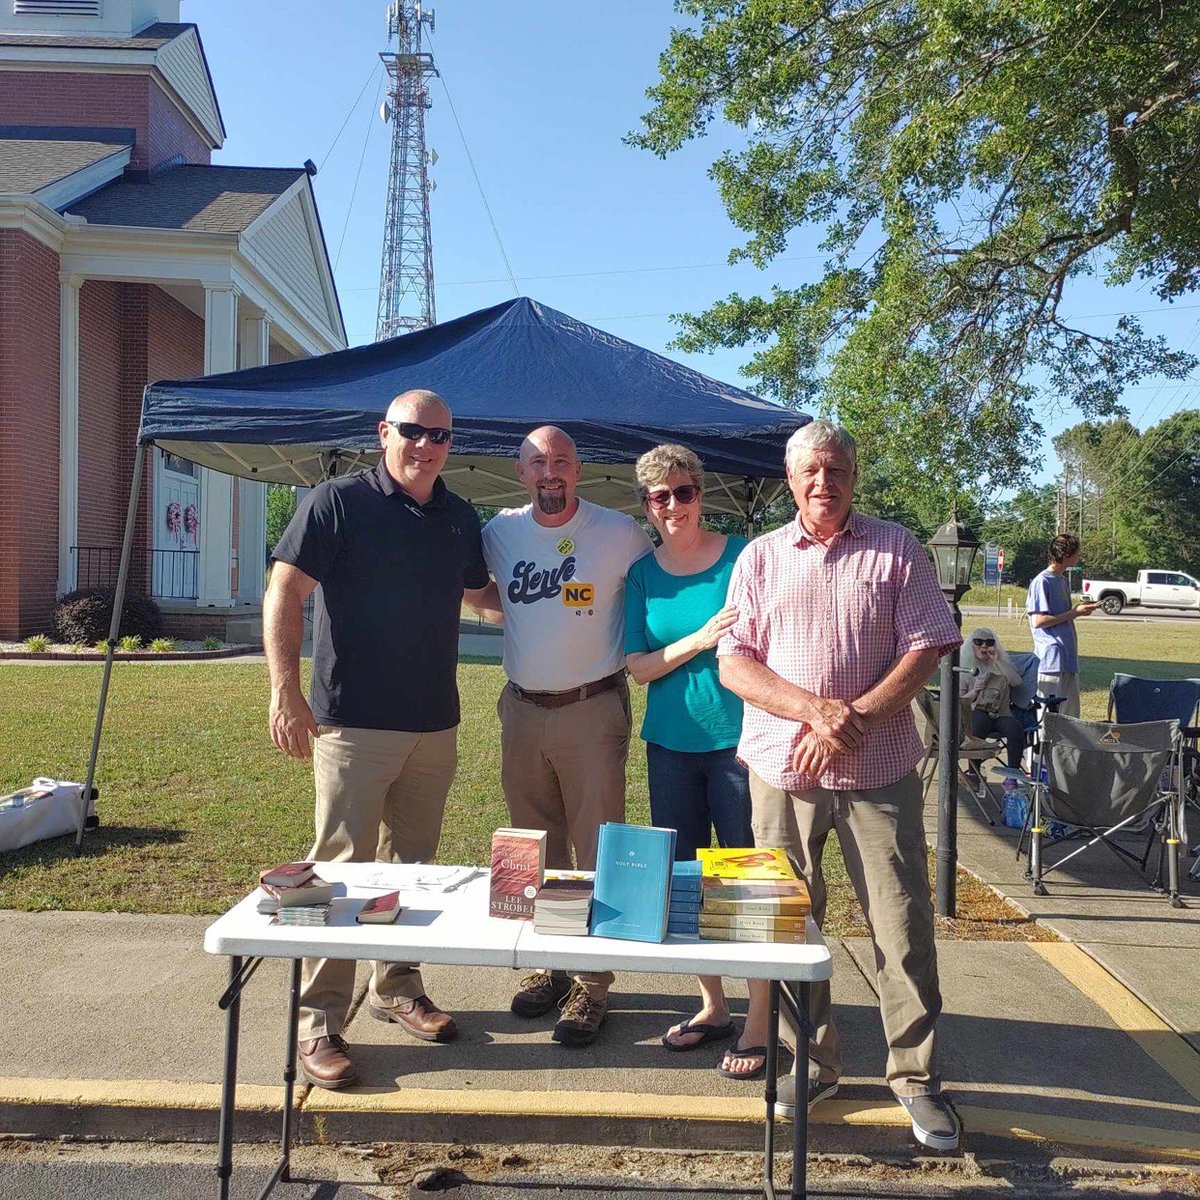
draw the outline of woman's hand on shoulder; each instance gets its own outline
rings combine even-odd
[[[693,636],[695,646],[697,650],[706,650],[715,647],[723,635],[736,623],[738,616],[738,609],[734,606],[728,604],[711,617]]]

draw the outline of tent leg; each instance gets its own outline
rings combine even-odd
[[[138,501],[147,445],[152,443],[139,443],[136,448],[127,514],[109,635],[106,645],[106,654],[86,778],[79,809],[75,850],[77,857],[81,852],[87,814],[93,793],[94,779],[113,662],[126,590]]]

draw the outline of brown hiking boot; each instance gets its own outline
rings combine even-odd
[[[298,1042],[299,1066],[304,1077],[310,1084],[327,1089],[338,1089],[352,1084],[357,1077],[357,1072],[347,1052],[349,1047],[341,1036],[333,1035]]]
[[[582,983],[575,982],[560,1006],[562,1015],[556,1024],[552,1036],[553,1040],[565,1046],[575,1048],[587,1046],[594,1042],[600,1027],[606,1018],[607,1004],[606,996],[595,998]]]
[[[572,983],[566,976],[555,976],[547,971],[538,971],[530,974],[522,980],[520,989],[514,996],[511,1003],[511,1011],[516,1015],[527,1018],[536,1018],[544,1015],[556,1006],[567,994]]]

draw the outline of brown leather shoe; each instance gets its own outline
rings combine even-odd
[[[337,1034],[298,1042],[299,1064],[303,1077],[314,1086],[329,1089],[338,1089],[352,1084],[357,1079],[357,1071],[348,1055],[347,1042]]]
[[[412,1000],[399,1002],[386,1006],[371,1004],[369,1010],[372,1016],[379,1020],[399,1023],[408,1033],[419,1039],[432,1042],[445,1043],[452,1041],[458,1036],[458,1028],[453,1018],[435,1005],[425,994]]]
[[[582,984],[575,980],[567,995],[559,1006],[562,1014],[552,1033],[552,1040],[568,1047],[575,1048],[587,1046],[594,1042],[598,1032],[606,1017],[607,1007],[607,995],[595,996]]]

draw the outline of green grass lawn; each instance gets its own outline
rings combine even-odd
[[[310,767],[286,759],[271,743],[266,726],[266,667],[255,663],[155,664],[122,663],[115,667],[98,771],[102,825],[87,835],[85,856],[75,859],[71,837],[0,856],[0,907],[174,913],[218,913],[248,890],[261,867],[304,855],[311,843],[313,798]],[[39,774],[81,779],[85,772],[101,668],[98,664],[0,665],[0,791],[24,785]],[[484,863],[493,830],[508,820],[499,784],[499,739],[494,707],[504,678],[498,666],[464,662],[459,671],[463,705],[459,772],[449,802],[439,858],[445,862]],[[1200,675],[1200,625],[1146,625],[1090,619],[1080,625],[1084,660],[1085,716],[1103,717],[1104,691],[1114,670],[1159,676]],[[833,839],[825,861],[830,880],[829,932],[843,932],[859,927]],[[636,738],[629,765],[628,818],[636,822],[649,821],[644,745]],[[1014,650],[1029,647],[1025,621],[1001,621],[997,632]],[[636,729],[640,725],[644,692],[633,688]]]

